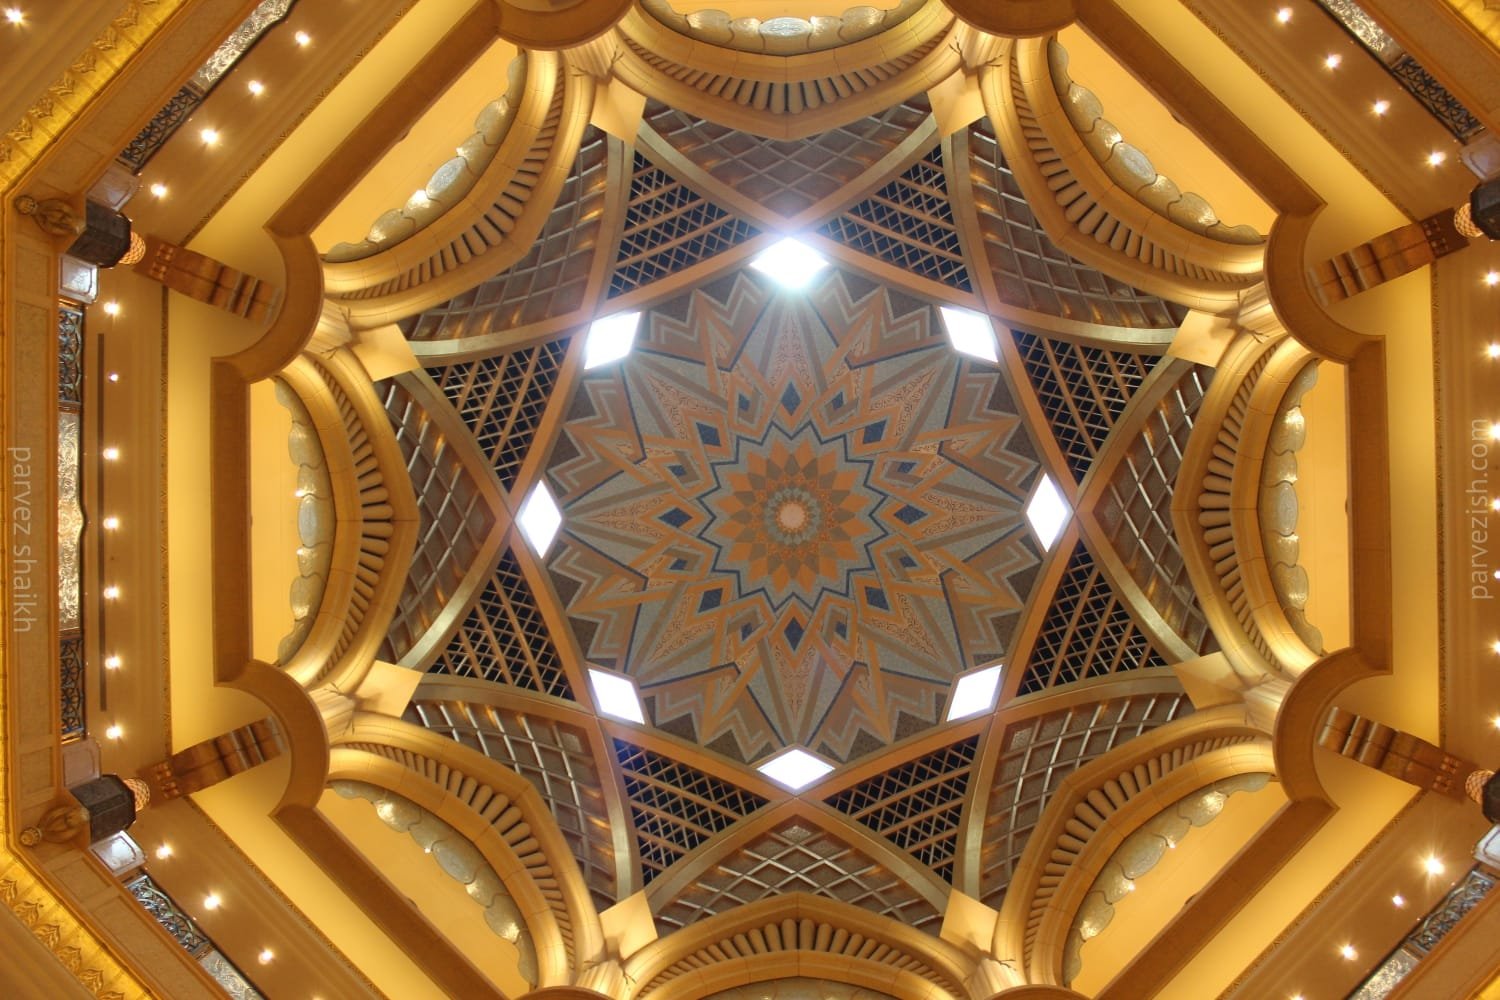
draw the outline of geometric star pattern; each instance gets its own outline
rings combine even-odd
[[[630,674],[644,696],[650,723],[745,762],[787,745],[805,745],[840,762],[935,726],[955,675],[1004,655],[1039,568],[1040,554],[1021,511],[1038,471],[1036,453],[1000,368],[959,357],[945,339],[931,304],[838,269],[826,270],[806,292],[783,292],[760,274],[743,269],[648,310],[631,355],[621,364],[591,372],[578,387],[548,472],[563,507],[564,529],[548,565],[586,659]]]

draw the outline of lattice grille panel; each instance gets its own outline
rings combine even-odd
[[[1160,725],[1191,714],[1192,706],[1186,695],[1176,692],[1167,694],[1141,695],[1072,707],[1017,723],[1007,730],[989,794],[982,839],[980,878],[981,900],[998,909],[1026,845],[1054,793],[1067,776],[1108,751]]]
[[[704,120],[654,101],[648,102],[644,117],[648,124],[682,154],[718,180],[780,215],[792,216],[851,185],[921,124],[930,111],[925,95],[920,94],[885,111],[801,140],[782,140],[758,136]]]
[[[83,342],[85,315],[83,311],[65,304],[58,304],[58,399],[60,408],[66,410],[77,410],[82,408]]]
[[[524,256],[507,270],[402,324],[411,340],[448,340],[500,332],[580,309],[595,252],[607,183],[607,144],[604,134],[590,126],[582,140],[576,160],[535,242]]]
[[[413,700],[403,718],[466,745],[526,778],[536,788],[550,809],[579,864],[595,902],[601,911],[616,903],[616,864],[607,806],[595,761],[584,733],[575,726],[490,705],[469,702]]]
[[[507,491],[512,489],[542,421],[570,342],[564,338],[505,354],[427,370],[473,432],[475,440],[493,467],[500,482]]]
[[[573,696],[559,653],[552,641],[529,584],[512,550],[504,550],[494,573],[464,620],[428,672],[478,678],[571,700]]]
[[[613,297],[693,265],[757,235],[758,229],[732,216],[636,153],[627,214],[608,294]]]
[[[1167,623],[1190,646],[1201,655],[1218,648],[1196,597],[1171,523],[1171,507],[1177,476],[1193,423],[1213,372],[1197,366],[1187,371],[1168,394],[1153,409],[1139,435],[1132,442],[1095,510],[1116,552],[1146,596]]]
[[[887,771],[827,799],[830,805],[891,840],[943,878],[951,881],[958,824],[978,743],[977,735]]]
[[[398,605],[381,652],[382,658],[395,662],[405,655],[435,622],[495,526],[495,516],[462,461],[420,403],[399,380],[392,379],[376,385],[405,460],[419,508],[419,537]]]
[[[1018,694],[1025,695],[1063,684],[1144,667],[1165,666],[1167,661],[1156,651],[1108,582],[1081,541],[1075,548],[1031,652]]]
[[[698,770],[624,741],[613,741],[629,801],[642,865],[643,884],[648,884],[674,862],[712,836],[765,805],[767,800]]]
[[[906,271],[967,292],[972,289],[953,217],[944,174],[941,147],[935,147],[898,178],[823,227],[820,232],[831,239]]]
[[[1054,244],[1033,213],[1002,154],[988,118],[982,118],[969,128],[970,170],[975,204],[989,263],[999,293],[1007,302],[1054,316],[1105,325],[1136,328],[1176,328],[1187,310],[1116,280],[1072,257]]]
[[[829,833],[794,820],[754,840],[706,870],[699,880],[663,906],[656,919],[662,934],[692,925],[697,921],[770,896],[803,891],[858,906],[920,929],[939,925],[943,916],[900,877]]]
[[[1012,331],[1016,347],[1061,451],[1076,479],[1081,481],[1114,426],[1157,360],[1152,356],[1104,349],[1051,339],[1019,331]]]

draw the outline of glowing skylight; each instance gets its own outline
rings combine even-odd
[[[633,311],[618,313],[595,320],[590,326],[586,340],[584,366],[586,370],[621,359],[630,353],[639,323],[640,312]]]
[[[751,266],[765,274],[784,288],[791,290],[799,290],[807,287],[821,270],[829,265],[827,259],[803,243],[793,238],[784,238],[765,250],[751,262]]]
[[[971,717],[990,710],[995,704],[1002,672],[1002,664],[996,664],[960,677],[954,687],[945,720],[951,722]]]
[[[945,306],[940,308],[941,317],[953,347],[961,353],[993,363],[998,362],[997,344],[993,325],[987,316],[968,310]]]
[[[639,698],[635,686],[628,678],[589,667],[588,671],[598,711],[606,715],[626,721],[643,724],[645,720]]]
[[[758,767],[761,772],[773,780],[793,791],[798,791],[833,771],[833,765],[799,748],[792,748],[772,758]]]
[[[562,521],[561,513],[545,483],[539,483],[524,503],[519,513],[518,520],[521,530],[538,555],[545,555],[560,528]]]
[[[1044,549],[1050,550],[1062,532],[1071,513],[1068,503],[1050,476],[1043,475],[1035,493],[1026,507],[1026,516]]]

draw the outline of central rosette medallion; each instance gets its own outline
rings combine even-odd
[[[868,462],[850,462],[842,439],[824,443],[808,428],[791,440],[778,427],[768,442],[738,441],[739,460],[714,465],[718,484],[700,499],[713,518],[698,534],[720,539],[717,569],[740,574],[742,592],[763,587],[773,607],[781,608],[792,595],[800,598],[806,610],[814,607],[823,589],[846,594],[851,574],[872,569],[868,543],[882,533],[871,516],[880,499],[867,486]]]
[[[639,686],[650,725],[729,757],[750,763],[786,745],[802,744],[833,759],[848,760],[938,724],[954,676],[1004,655],[1040,562],[1021,510],[1038,473],[1035,453],[999,368],[960,359],[947,343],[931,304],[835,269],[804,293],[782,293],[745,271],[685,292],[646,311],[630,357],[581,378],[546,471],[563,511],[563,529],[546,563],[580,654],[587,662],[628,673]]]

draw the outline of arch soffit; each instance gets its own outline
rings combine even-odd
[[[370,761],[386,760],[397,772],[381,767],[381,775],[402,774],[398,785],[381,785],[421,803],[450,824],[470,837],[482,851],[487,843],[507,844],[468,800],[482,784],[505,796],[518,811],[558,887],[560,901],[548,903],[527,874],[527,868],[509,845],[507,863],[494,866],[511,891],[532,894],[548,908],[549,919],[571,926],[573,952],[580,967],[596,959],[603,947],[603,931],[579,867],[547,804],[529,781],[497,762],[468,747],[414,725],[382,715],[359,713],[332,749],[339,766],[329,776],[359,778],[344,765],[345,754],[358,753]],[[382,747],[429,761],[442,777],[430,776],[369,751],[355,748],[360,744]],[[519,886],[511,887],[513,877]]]
[[[957,946],[893,920],[844,903],[802,893],[789,893],[737,907],[652,942],[624,961],[626,980],[637,985],[629,1000],[689,1000],[738,985],[794,976],[812,976],[892,992],[941,1000],[958,1000],[966,994],[962,986],[972,962]],[[724,956],[738,956],[738,961],[724,961]]]

